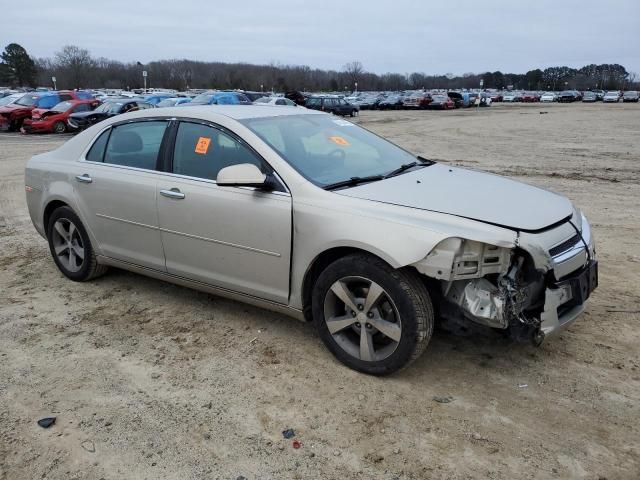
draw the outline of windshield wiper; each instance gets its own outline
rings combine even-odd
[[[382,175],[371,175],[373,176],[358,177],[358,176],[345,180],[326,185],[323,188],[326,190],[332,190],[337,188],[351,186],[355,186],[362,183],[372,182],[384,179],[386,177]]]
[[[389,178],[400,174],[414,167],[424,167],[429,166],[434,164],[435,162],[432,161],[419,156],[418,155],[417,159],[421,162],[415,161],[402,165],[396,169],[386,174],[383,178]]]

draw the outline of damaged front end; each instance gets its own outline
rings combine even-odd
[[[591,268],[592,258],[588,255],[587,265],[570,277],[556,281],[552,268],[542,268],[527,251],[520,247],[507,248],[459,238],[449,238],[437,245],[426,258],[414,265],[421,274],[440,280],[442,299],[440,306],[441,317],[448,322],[459,325],[469,321],[489,327],[508,331],[514,339],[531,341],[538,346],[545,336],[572,322],[584,309],[584,300],[597,284],[597,270]],[[582,289],[582,293],[575,291]]]

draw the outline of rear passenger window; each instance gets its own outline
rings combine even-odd
[[[219,171],[227,166],[245,163],[250,163],[259,167],[261,171],[266,172],[264,164],[250,149],[231,136],[226,134],[220,130],[205,125],[185,122],[181,122],[177,133],[173,161],[173,173],[211,180],[216,180]]]
[[[102,162],[104,157],[105,148],[109,137],[110,129],[107,129],[101,134],[91,147],[89,151],[86,156],[86,160],[94,162]]]
[[[151,170],[155,169],[160,148],[166,127],[166,121],[146,121],[126,124],[114,127],[109,138],[103,162],[113,164]]]
[[[90,109],[90,105],[88,104],[80,104],[75,107],[74,112],[82,112],[89,111]]]

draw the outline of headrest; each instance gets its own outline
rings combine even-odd
[[[143,147],[143,143],[141,137],[135,132],[129,131],[119,132],[116,130],[111,142],[111,148],[114,153],[133,153],[141,151]]]

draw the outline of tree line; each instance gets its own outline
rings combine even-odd
[[[102,57],[93,57],[87,49],[72,45],[63,46],[53,57],[33,59],[22,46],[13,43],[8,45],[0,56],[0,85],[15,87],[53,86],[52,77],[56,77],[56,86],[60,89],[99,88],[118,89],[137,89],[143,86],[143,71],[147,71],[147,87],[168,88],[179,90],[192,89],[230,89],[287,91],[291,90],[314,91],[395,90],[444,88],[449,89],[464,89],[479,88],[482,80],[483,88],[540,90],[587,89],[621,90],[639,87],[637,74],[626,71],[624,66],[617,64],[591,64],[578,69],[562,66],[531,70],[523,74],[496,72],[434,75],[421,72],[378,74],[366,71],[362,63],[358,61],[349,62],[340,70],[324,70],[302,65],[269,64],[259,65],[244,63],[205,62],[183,59],[157,60],[144,65],[139,62],[123,62]]]

